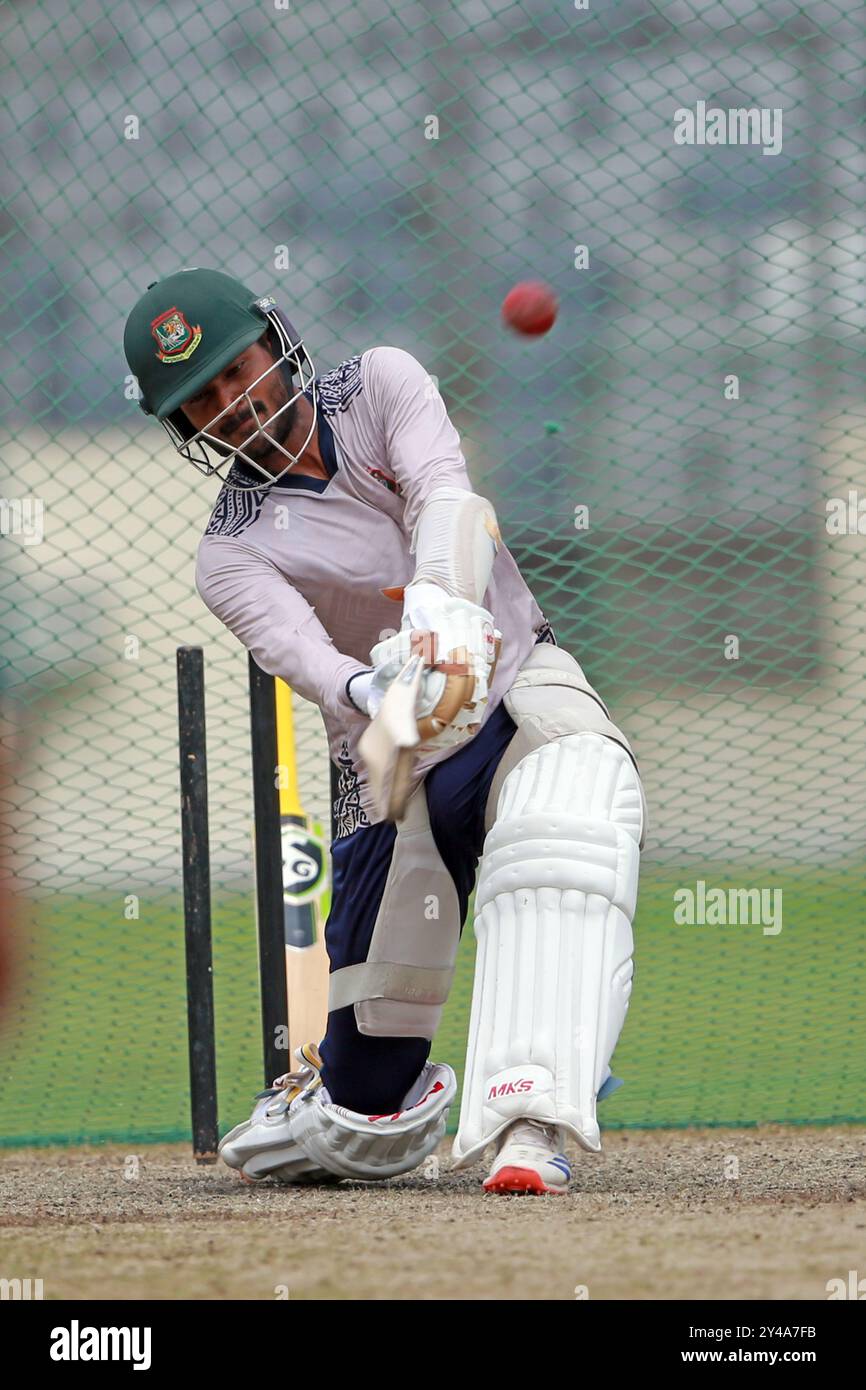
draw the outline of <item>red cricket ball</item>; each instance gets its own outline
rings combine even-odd
[[[503,301],[501,310],[502,318],[506,325],[518,333],[529,336],[540,336],[549,331],[556,319],[558,308],[558,301],[552,289],[542,281],[525,281],[514,286]]]

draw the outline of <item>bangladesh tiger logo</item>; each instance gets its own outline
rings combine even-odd
[[[160,361],[168,363],[183,361],[189,358],[198,346],[202,337],[201,326],[190,326],[183,312],[173,307],[152,321],[151,329],[159,348],[156,355]]]

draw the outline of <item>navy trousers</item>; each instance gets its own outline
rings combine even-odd
[[[465,920],[484,839],[484,815],[490,787],[501,758],[517,729],[502,703],[471,741],[430,770],[424,781],[434,842],[457,888],[461,925]],[[368,1037],[357,1032],[353,1005],[330,1012],[326,1036],[321,1045],[324,1083],[334,1102],[366,1115],[397,1110],[429,1056],[431,1040],[408,1037]],[[332,971],[365,961],[389,870],[397,829],[390,821],[361,827],[332,846],[332,903],[324,934]]]

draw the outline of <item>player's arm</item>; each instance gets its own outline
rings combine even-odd
[[[483,701],[495,651],[492,616],[482,605],[500,540],[494,509],[488,500],[473,493],[457,431],[450,420],[440,393],[420,362],[400,348],[378,347],[364,355],[365,387],[381,428],[387,461],[405,500],[404,522],[416,560],[414,576],[405,589],[401,635],[422,631],[436,634],[439,660],[447,661],[456,648],[466,648],[479,677],[478,700]],[[392,638],[387,653],[393,663],[399,659],[406,644]]]
[[[435,601],[435,596],[420,586],[434,586],[452,597],[478,606],[483,603],[500,538],[493,504],[472,491],[458,434],[447,413],[443,399],[424,367],[409,353],[394,347],[377,347],[364,355],[365,386],[381,427],[388,464],[399,484],[405,501],[404,522],[416,560],[415,574],[405,593],[406,600]]]
[[[264,555],[241,542],[228,538],[206,536],[199,545],[196,568],[196,588],[209,609],[235,634],[265,672],[283,678],[301,697],[311,701],[338,720],[350,713],[357,717],[358,709],[345,692],[348,679],[366,669],[360,661],[339,652],[309,603]]]
[[[452,515],[459,527],[466,499],[474,497],[457,431],[449,417],[439,390],[421,363],[409,353],[396,347],[380,346],[365,353],[363,361],[365,390],[380,424],[387,461],[405,501],[404,522],[417,554],[418,524],[435,493],[441,498],[443,511]],[[489,576],[458,566],[447,568],[436,566],[436,559],[447,561],[449,557],[439,554],[428,556],[431,578],[457,595],[481,603]],[[484,499],[476,498],[492,521],[493,531],[497,531],[492,505]]]

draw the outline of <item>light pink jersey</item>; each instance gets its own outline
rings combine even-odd
[[[353,674],[370,666],[370,649],[381,637],[399,629],[403,605],[382,591],[410,583],[415,567],[409,541],[424,501],[435,488],[446,484],[472,491],[458,436],[437,390],[421,364],[405,350],[381,345],[349,359],[317,381],[319,401],[318,443],[329,477],[328,481],[290,473],[266,491],[240,492],[223,487],[198,550],[196,584],[205,604],[236,635],[264,671],[281,677],[300,695],[321,708],[332,758],[340,767],[339,836],[378,820],[356,744],[369,720],[349,700],[345,684]],[[501,546],[484,600],[504,638],[485,718],[493,712],[536,641],[554,639],[509,550]],[[428,769],[455,750],[447,749],[419,758],[414,773],[416,786]],[[233,471],[242,478],[252,476],[246,465],[236,461]]]

